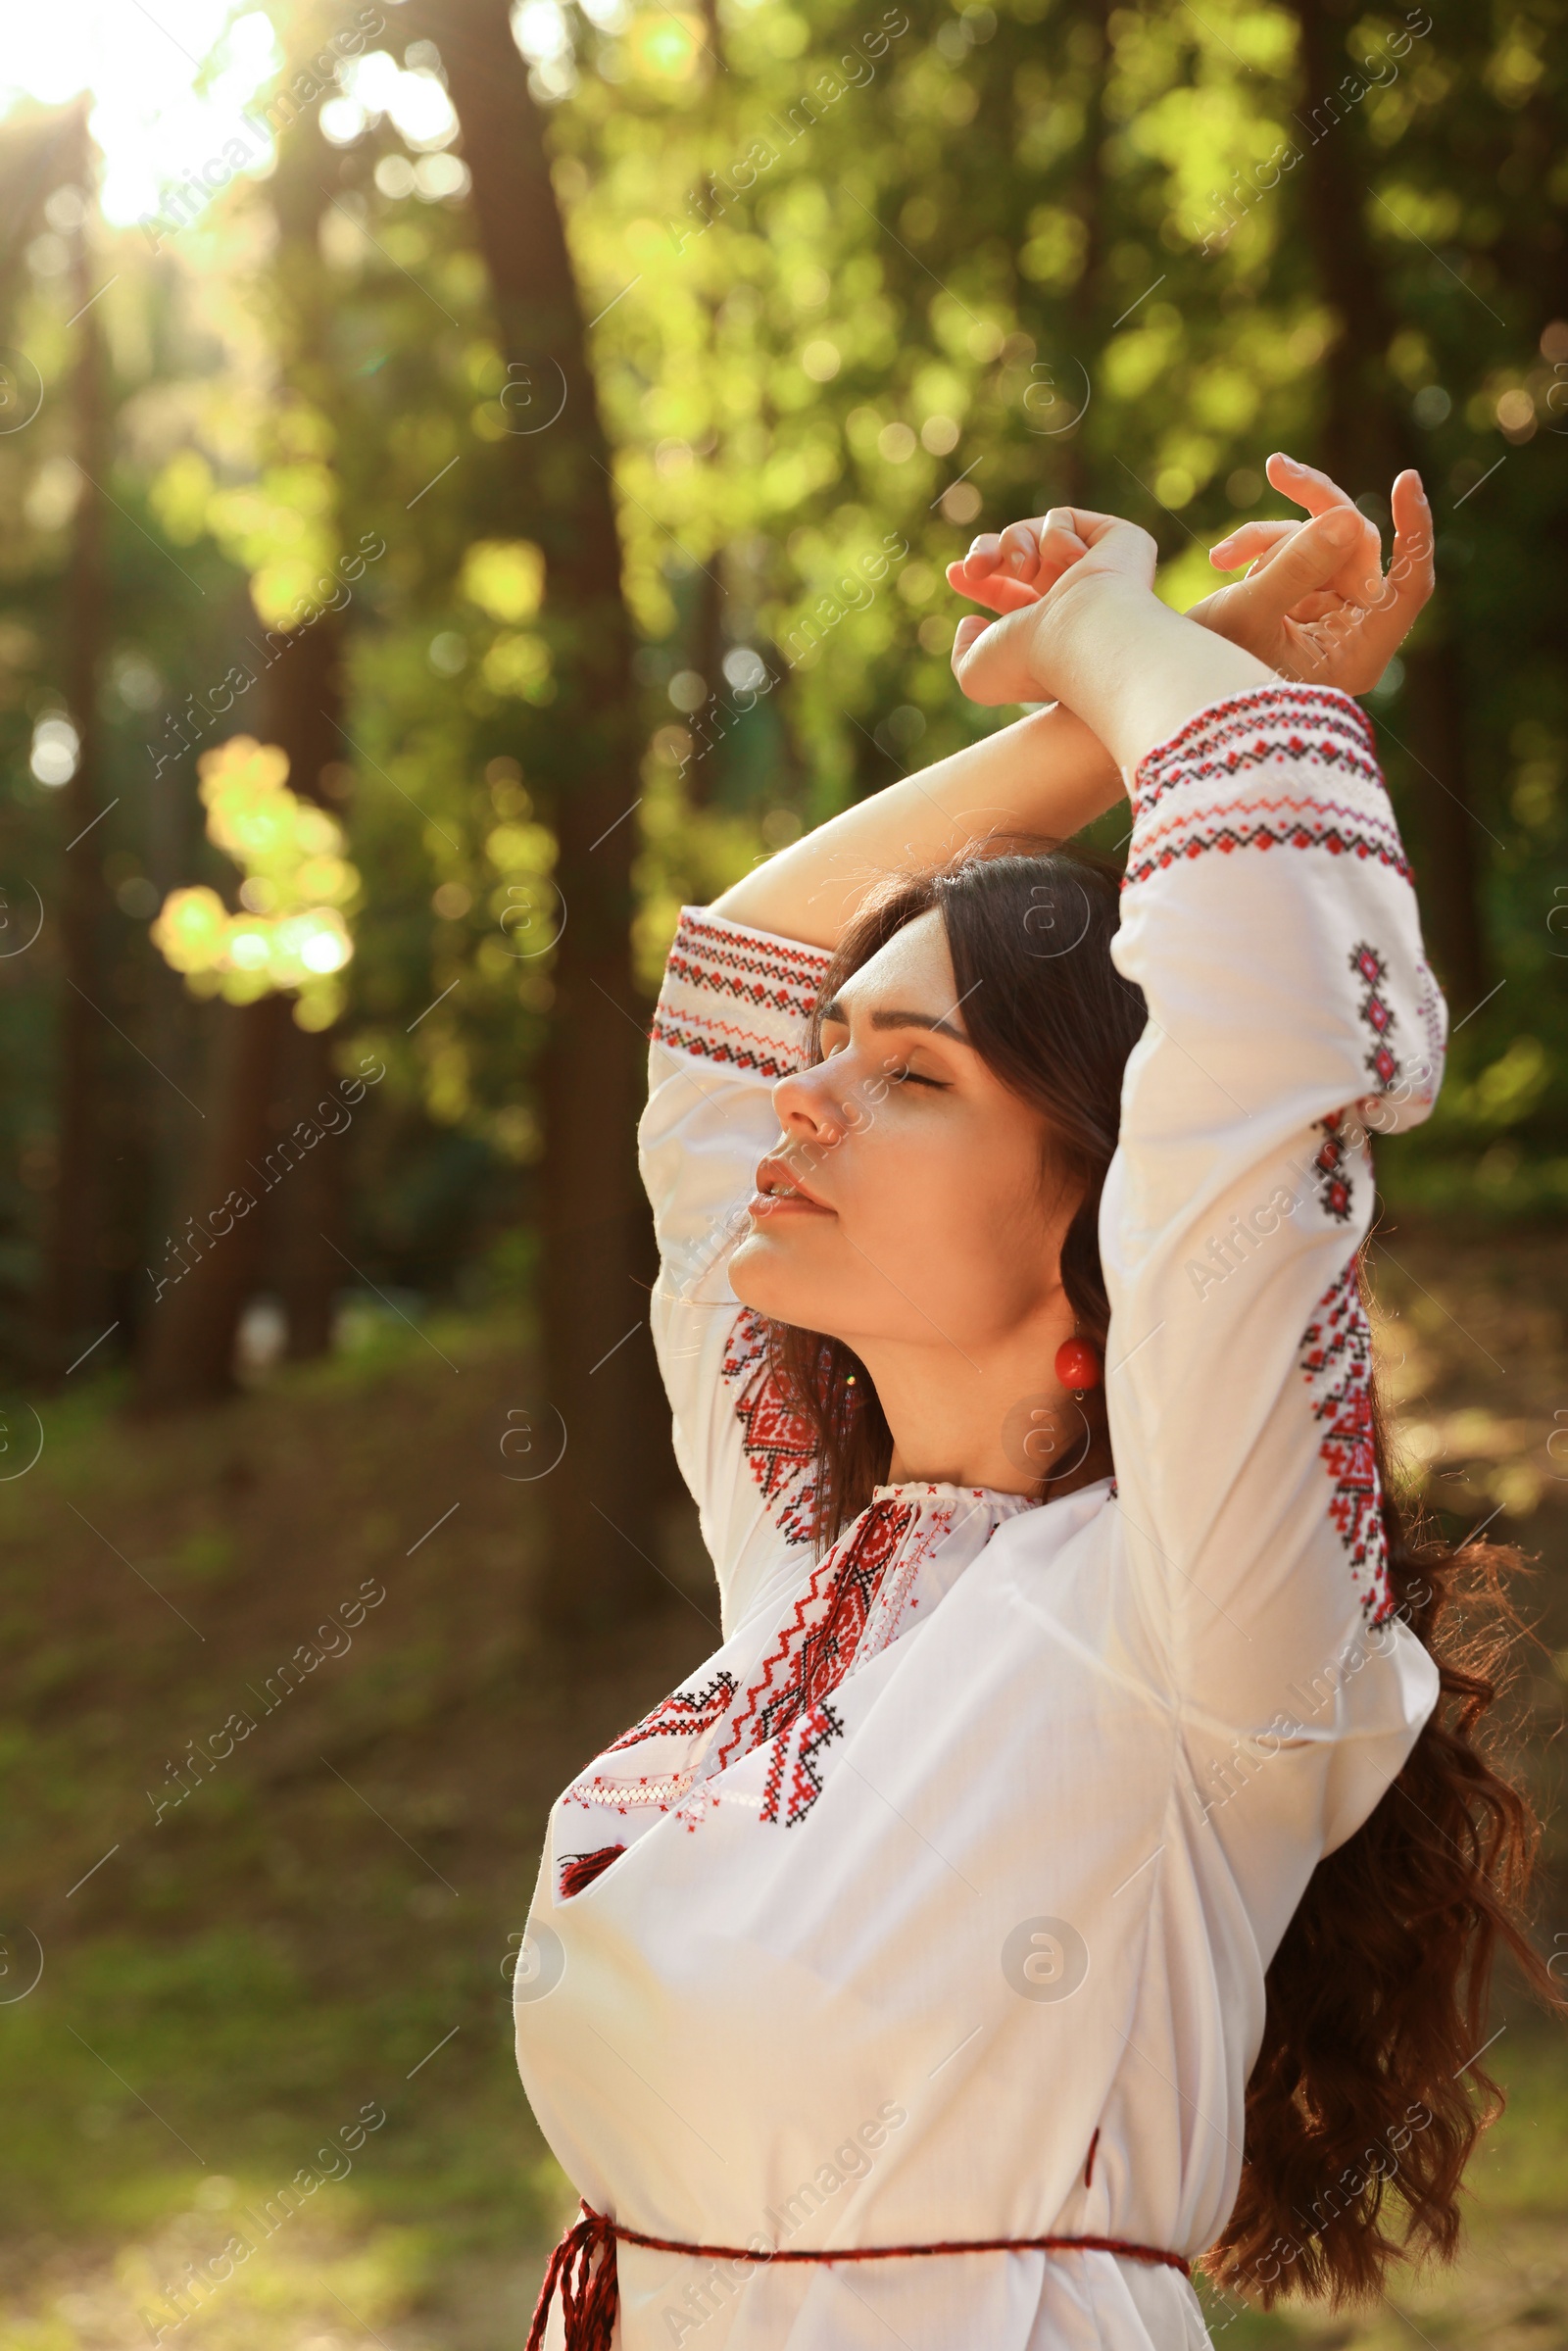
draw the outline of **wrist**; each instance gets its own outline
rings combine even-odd
[[[1104,743],[1085,719],[1063,700],[1056,699],[1030,712],[1019,723],[1020,733],[1028,743],[1032,761],[1046,762],[1054,778],[1070,779],[1075,790],[1101,790],[1106,807],[1124,794],[1124,783],[1120,768]]]
[[[1276,680],[1276,672],[1233,642],[1186,619],[1136,579],[1103,574],[1085,578],[1051,615],[1043,614],[1038,647],[1042,674],[1102,741],[1131,790],[1131,780],[1143,756],[1207,703]]]
[[[1041,605],[1039,622],[1029,648],[1028,664],[1043,693],[1064,706],[1077,706],[1071,689],[1074,677],[1096,645],[1104,646],[1106,628],[1120,633],[1136,626],[1142,607],[1165,611],[1151,589],[1119,572],[1078,566],[1062,578]]]

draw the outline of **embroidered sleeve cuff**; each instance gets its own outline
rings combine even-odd
[[[651,1032],[653,1043],[770,1083],[803,1067],[807,1053],[809,1018],[832,956],[826,952],[718,918],[706,908],[685,907],[669,955]]]
[[[1312,848],[1379,862],[1411,879],[1376,756],[1372,727],[1355,701],[1336,688],[1282,682],[1207,707],[1144,758],[1134,781],[1135,823],[1125,883],[1130,888],[1174,863],[1211,850]]]

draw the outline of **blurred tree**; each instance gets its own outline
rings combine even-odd
[[[74,342],[69,386],[69,474],[70,551],[66,579],[68,618],[61,670],[66,715],[56,715],[45,759],[59,790],[55,870],[60,874],[58,993],[55,1015],[55,1143],[48,1235],[39,1306],[43,1363],[57,1378],[102,1327],[108,1291],[105,1245],[105,933],[109,907],[99,860],[101,843],[81,846],[103,813],[103,736],[99,701],[108,621],[103,482],[109,465],[111,395],[95,297],[102,291],[93,186],[97,163],[83,100],[29,126],[9,157],[5,238],[0,269],[9,278],[23,239],[37,228],[64,241]],[[30,392],[7,365],[8,395],[21,411]]]
[[[547,779],[561,906],[553,968],[554,1004],[540,1080],[545,1133],[541,1217],[541,1294],[548,1396],[568,1430],[569,1466],[546,1485],[553,1545],[546,1612],[561,1625],[603,1622],[648,1589],[645,1564],[657,1501],[668,1483],[664,1412],[646,1330],[650,1256],[646,1208],[635,1174],[634,1132],[646,1085],[644,1024],[631,958],[633,825],[640,734],[609,457],[575,281],[545,150],[543,125],[503,0],[446,0],[422,20],[438,38],[473,181],[475,218],[502,335],[509,429],[504,519],[544,550],[546,603],[564,650],[559,700],[533,764]]]
[[[261,1170],[271,1149],[332,1082],[324,1031],[300,1032],[294,996],[273,989],[256,1000],[222,1008],[212,1044],[215,1066],[206,1148],[197,1159],[181,1224],[201,1221],[237,1193],[258,1196],[258,1206],[197,1259],[147,1324],[137,1396],[143,1410],[213,1401],[233,1390],[238,1323],[270,1260],[279,1269],[292,1355],[320,1353],[330,1342],[330,1304],[342,1268],[330,1229],[339,1223],[336,1165],[331,1150],[308,1151],[272,1195]],[[318,110],[310,110],[283,141],[268,190],[274,222],[270,276],[277,399],[270,434],[272,467],[311,474],[309,554],[337,563],[337,525],[330,486],[330,365],[325,343],[332,301],[320,248],[320,222],[332,196],[325,182],[332,160],[320,133]],[[252,587],[266,628],[263,646],[247,641],[261,674],[260,728],[287,759],[290,789],[309,800],[324,800],[322,777],[338,764],[341,740],[340,650],[337,614],[325,602],[338,583],[295,562],[267,572],[264,559]],[[294,28],[296,39],[318,29],[309,18]]]
[[[105,809],[103,790],[104,737],[100,699],[108,621],[104,487],[110,463],[109,386],[96,295],[102,292],[92,191],[97,166],[85,98],[74,108],[65,172],[54,200],[68,240],[76,348],[72,394],[76,485],[68,584],[70,626],[66,641],[65,691],[77,741],[74,767],[60,794],[63,842],[60,916],[63,982],[58,1046],[57,1178],[48,1268],[51,1335],[60,1372],[102,1331],[108,1286],[105,1266],[104,938],[110,907],[101,862],[103,844],[90,837]]]

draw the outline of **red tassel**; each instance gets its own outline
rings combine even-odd
[[[579,2221],[568,2229],[553,2253],[544,2278],[525,2351],[542,2351],[550,2311],[559,2289],[564,2317],[566,2351],[611,2351],[618,2303],[618,2286],[613,2227],[609,2220],[583,2204]]]
[[[626,1847],[617,1843],[564,1859],[561,1866],[561,1899],[565,1900],[582,1891],[599,1877]]]

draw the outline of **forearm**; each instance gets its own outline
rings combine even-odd
[[[1278,673],[1243,648],[1175,612],[1138,583],[1103,572],[1058,587],[1043,617],[1031,663],[1043,691],[1059,697],[1102,741],[1129,782],[1145,756],[1207,705],[1278,681]]]
[[[719,897],[711,910],[726,918],[812,946],[833,949],[872,884],[888,872],[912,872],[940,864],[970,841],[996,834],[1068,837],[1124,797],[1122,779],[1103,743],[1069,710],[1059,706],[1036,712],[856,805],[757,868]]]

